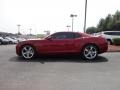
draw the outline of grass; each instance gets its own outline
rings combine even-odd
[[[118,45],[120,45],[120,38],[114,38],[113,40],[113,44]]]

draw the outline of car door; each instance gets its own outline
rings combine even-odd
[[[52,35],[51,34],[51,39],[46,39],[44,43],[42,45],[42,49],[41,47],[42,53],[62,53],[75,52],[75,40],[72,35],[72,33],[68,32],[59,32],[61,33],[56,33]]]

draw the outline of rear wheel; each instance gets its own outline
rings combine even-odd
[[[82,55],[83,59],[92,60],[96,58],[98,54],[98,48],[94,45],[88,45],[84,47],[82,53]]]
[[[23,47],[21,51],[22,56],[26,59],[32,59],[35,55],[35,51],[33,47],[29,45],[27,45]]]

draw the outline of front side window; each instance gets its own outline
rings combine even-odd
[[[53,34],[52,37],[54,39],[70,39],[79,38],[81,36],[79,34],[70,32],[61,32],[59,33]]]

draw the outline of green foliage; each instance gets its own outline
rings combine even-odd
[[[102,17],[96,27],[92,28],[94,27],[90,27],[88,28],[86,33],[90,33],[91,34],[92,33],[104,31],[116,31],[114,30],[119,31],[120,31],[120,11],[115,11],[117,12],[113,15],[109,14],[108,15],[105,19],[103,18]],[[92,29],[93,29],[93,30],[92,31]],[[95,30],[96,30],[96,31],[95,32]]]
[[[113,44],[118,45],[120,45],[120,38],[114,38],[113,40]]]
[[[88,29],[87,27],[86,33],[90,34],[95,33],[97,32],[95,31],[97,31],[95,27],[89,27]]]

